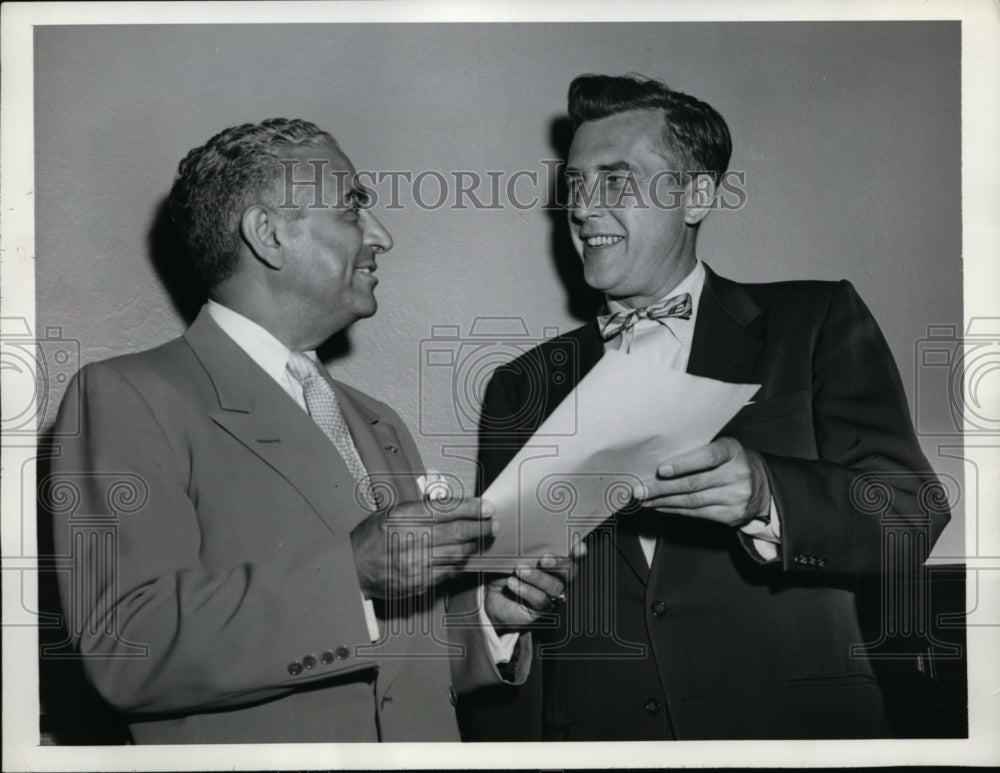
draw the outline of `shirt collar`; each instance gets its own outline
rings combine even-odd
[[[697,316],[698,307],[705,279],[705,269],[701,261],[696,261],[694,268],[673,288],[655,302],[657,303],[679,294],[690,293],[692,305],[692,313],[690,321],[694,321]],[[608,313],[612,314],[622,311],[628,312],[632,310],[617,300],[607,299],[606,304]],[[682,322],[684,320],[671,320]]]
[[[258,365],[273,378],[280,383],[288,379],[286,368],[290,352],[288,348],[271,333],[254,321],[212,300],[208,300],[205,308],[212,318],[233,341]],[[304,352],[308,356],[316,362],[315,352]]]

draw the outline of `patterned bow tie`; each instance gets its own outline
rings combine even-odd
[[[684,293],[672,297],[648,307],[626,311],[619,311],[609,315],[601,315],[597,318],[603,341],[608,341],[629,330],[641,319],[647,319],[657,322],[662,325],[667,318],[690,319],[692,315],[692,301],[690,293]]]

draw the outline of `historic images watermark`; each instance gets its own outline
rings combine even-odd
[[[362,170],[355,172],[327,168],[329,159],[282,159],[282,209],[315,208],[369,209],[382,204],[387,211],[413,207],[425,210],[545,210],[589,208],[618,209],[628,208],[669,210],[683,207],[688,192],[706,196],[712,209],[739,210],[747,204],[745,171],[730,170],[720,175],[711,172],[694,170],[663,170],[646,178],[631,170],[610,170],[587,176],[574,172],[565,173],[561,160],[543,159],[534,169],[506,170]]]

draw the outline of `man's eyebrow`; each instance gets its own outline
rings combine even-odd
[[[359,200],[368,198],[369,194],[363,188],[358,186],[352,180],[347,182],[346,187],[337,186],[337,198],[332,206],[344,208],[349,207],[351,203]]]
[[[596,171],[601,172],[622,172],[635,171],[635,169],[628,161],[620,160],[611,163],[601,164],[596,167]],[[569,175],[577,175],[582,174],[580,170],[574,167],[567,167],[564,174]]]
[[[620,160],[607,164],[598,165],[597,170],[604,172],[633,171],[634,167],[628,161]]]

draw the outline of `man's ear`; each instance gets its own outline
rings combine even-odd
[[[241,219],[240,227],[242,239],[257,259],[272,269],[279,269],[285,264],[280,231],[279,215],[272,209],[260,204],[253,204],[245,210]]]
[[[696,227],[709,213],[713,209],[716,196],[716,185],[711,175],[706,173],[700,173],[691,175],[685,186],[685,224]]]

